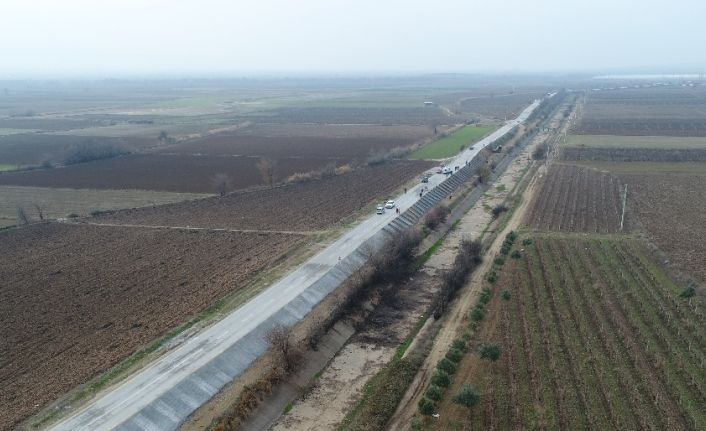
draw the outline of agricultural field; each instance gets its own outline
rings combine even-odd
[[[0,399],[3,413],[0,417],[0,429],[8,429],[64,392],[103,372],[152,340],[188,320],[226,294],[238,290],[257,272],[271,264],[306,237],[298,235],[143,229],[51,223],[0,232],[0,252],[4,258],[0,270],[0,344],[0,379],[3,383]]]
[[[0,175],[0,185],[40,187],[54,187],[84,189],[109,189],[114,190],[129,189],[187,193],[216,193],[215,175],[224,174],[228,177],[228,191],[264,185],[265,181],[257,166],[260,161],[260,157],[235,157],[211,155],[197,156],[173,154],[134,154],[77,164],[65,167],[18,172],[8,172]],[[283,158],[275,160],[275,182],[282,182],[294,173],[311,171],[337,161],[317,158]]]
[[[18,223],[18,208],[22,208],[25,212],[30,221],[40,221],[42,217],[48,219],[54,219],[66,217],[71,214],[79,216],[86,216],[95,211],[103,211],[150,206],[154,206],[202,198],[212,196],[207,194],[174,193],[137,190],[98,190],[55,188],[44,188],[13,186],[0,186],[0,225],[13,225]]]
[[[373,153],[388,151],[397,147],[407,147],[431,134],[423,135],[416,139],[389,136],[360,138],[354,137],[306,137],[226,135],[209,136],[203,139],[175,145],[164,148],[160,152],[187,155],[199,154],[203,155],[234,156],[248,156],[278,158],[290,157],[294,158],[327,159],[339,160],[343,163],[354,161],[362,162]]]
[[[571,232],[610,233],[619,231],[622,211],[621,183],[618,177],[586,167],[562,164],[552,164],[542,179],[542,184],[530,206],[526,221],[532,229]]]
[[[5,164],[25,166],[30,165],[38,165],[45,161],[54,164],[62,164],[73,148],[78,145],[93,145],[97,144],[114,146],[131,151],[157,143],[157,134],[152,138],[122,137],[114,137],[110,138],[104,137],[99,138],[93,137],[47,134],[21,134],[0,136],[0,164]]]
[[[462,98],[456,107],[459,111],[483,118],[493,119],[499,121],[515,117],[527,106],[535,100],[540,98],[546,94],[549,90],[544,91],[530,90],[515,93],[511,92],[503,94],[496,94],[473,96]]]
[[[416,160],[435,160],[442,159],[454,156],[460,152],[463,148],[466,148],[491,133],[496,128],[489,126],[480,126],[468,125],[446,137],[429,143],[410,154],[409,159]]]
[[[674,136],[706,136],[706,87],[663,87],[655,88],[623,89],[588,93],[580,124],[576,132],[580,134],[651,136],[659,135]]]
[[[326,124],[367,124],[384,125],[397,124],[408,125],[431,124],[454,124],[462,121],[462,117],[449,116],[445,111],[437,107],[422,107],[423,99],[419,99],[419,107],[335,107],[304,107],[280,108],[261,114],[252,114],[241,117],[255,122],[278,123],[303,123]]]
[[[379,166],[363,168],[339,176],[261,190],[238,192],[223,197],[184,202],[152,208],[142,208],[101,215],[91,220],[101,223],[183,226],[210,228],[266,230],[306,231],[325,229],[373,203],[374,198],[383,199],[392,194],[404,184],[432,166],[431,162],[413,161],[401,161]],[[370,214],[374,211],[374,206],[370,206]]]
[[[706,149],[706,137],[684,137],[662,136],[631,136],[609,135],[569,135],[565,147],[617,148],[664,149]]]
[[[278,137],[331,138],[360,138],[397,139],[403,139],[412,142],[433,136],[433,127],[426,125],[399,125],[321,124],[293,123],[288,124],[274,123],[257,123],[241,130],[237,135],[244,136]]]
[[[703,283],[706,283],[706,269],[703,264],[706,259],[706,196],[704,192],[706,183],[706,163],[679,163],[649,162],[645,163],[583,162],[584,167],[571,169],[591,169],[598,175],[609,175],[618,179],[622,185],[628,185],[628,194],[626,215],[627,225],[631,230],[644,232],[660,250],[665,253],[672,266]]]
[[[492,290],[492,297],[469,342],[470,351],[459,364],[451,385],[437,405],[439,417],[425,420],[421,429],[448,430],[495,429],[627,429],[694,430],[706,428],[703,406],[706,402],[706,319],[703,313],[703,298],[681,298],[684,290],[664,273],[654,261],[647,247],[630,237],[600,236],[550,233],[521,236],[515,249],[524,249],[517,257],[507,259]],[[464,382],[474,384],[481,394],[480,403],[470,411],[451,400]],[[501,354],[497,361],[482,359],[476,352],[485,343],[500,346]]]

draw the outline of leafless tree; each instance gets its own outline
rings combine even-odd
[[[489,166],[485,165],[483,165],[478,169],[477,174],[479,177],[481,183],[487,183],[491,180],[492,172]]]
[[[44,220],[44,212],[43,207],[38,204],[34,204],[34,208],[36,209],[38,216],[40,220]]]
[[[275,178],[276,161],[266,157],[261,158],[257,165],[257,167],[260,172],[262,177],[266,184],[270,186],[270,187],[274,186]]]
[[[273,328],[268,331],[265,337],[266,341],[271,345],[277,357],[279,363],[278,365],[286,372],[292,372],[296,366],[299,357],[299,353],[291,339],[291,329],[277,323]]]
[[[20,225],[24,225],[29,223],[29,218],[26,213],[24,209],[21,207],[17,207],[17,214],[18,222]]]
[[[219,173],[213,176],[213,184],[220,196],[224,196],[231,184],[231,178],[227,174]]]

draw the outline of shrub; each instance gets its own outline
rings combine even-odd
[[[493,208],[491,212],[494,219],[499,217],[502,213],[508,211],[508,207],[502,203],[497,205]]]
[[[482,321],[485,315],[485,312],[483,308],[479,308],[477,307],[472,310],[471,315],[471,320],[475,322],[479,322]]]
[[[496,271],[492,270],[488,273],[487,279],[490,283],[494,283],[497,281],[498,277]]]
[[[462,352],[465,351],[466,343],[467,342],[463,339],[457,339],[452,342],[452,349],[456,349]]]
[[[458,349],[452,348],[446,353],[445,358],[455,363],[459,363],[462,359],[463,355],[462,351]]]
[[[514,231],[510,231],[506,237],[506,241],[513,243],[515,242],[518,236],[518,234]]]
[[[532,239],[527,238],[522,241],[523,246],[528,246],[532,244],[533,243]]]
[[[493,344],[485,344],[480,346],[479,352],[481,359],[485,359],[494,362],[499,358],[501,354],[501,349],[499,345]]]
[[[496,258],[495,259],[494,261],[495,265],[500,266],[504,265],[505,261],[506,260],[502,257],[500,256]]]
[[[468,341],[472,338],[472,334],[468,331],[465,331],[462,336],[462,339],[467,342]]]
[[[510,291],[508,290],[504,290],[501,295],[502,299],[508,301],[510,300],[512,295]]]
[[[430,385],[426,392],[425,396],[429,399],[435,401],[439,401],[441,398],[443,393],[442,389],[437,386],[433,385]]]
[[[545,159],[548,151],[548,144],[545,142],[536,147],[533,151],[532,154],[532,159],[536,160],[540,160]]]
[[[492,292],[490,289],[486,288],[485,289],[484,288],[479,296],[479,304],[485,305],[485,304],[489,303],[490,300],[492,296]]]
[[[685,298],[690,298],[694,296],[695,296],[696,292],[694,288],[695,287],[690,286],[686,288],[680,293],[680,297]]]
[[[512,245],[512,244],[506,242],[505,241],[501,247],[500,252],[500,253],[504,255],[506,255],[511,251]]]
[[[515,250],[511,253],[511,257],[515,259],[520,259],[522,256],[521,252],[519,250]]]
[[[445,222],[447,218],[450,211],[448,207],[444,205],[439,205],[434,208],[425,216],[424,221],[424,225],[428,228],[433,230],[439,225]]]
[[[456,368],[455,364],[448,359],[446,358],[442,358],[437,364],[437,369],[445,372],[448,374],[453,374],[456,372]]]
[[[451,383],[451,379],[448,373],[438,369],[434,375],[431,380],[431,383],[435,385],[443,388],[447,388]]]
[[[480,398],[481,396],[478,390],[473,386],[468,384],[464,384],[453,398],[453,402],[470,410],[476,405],[480,402]]]
[[[87,162],[90,161],[116,157],[122,155],[129,154],[129,151],[124,148],[109,144],[101,143],[95,143],[89,140],[81,144],[76,145],[69,149],[68,153],[64,161],[64,164],[69,165]]]
[[[424,415],[429,416],[433,414],[435,410],[435,406],[434,402],[426,398],[422,398],[419,402],[418,405],[420,413]]]

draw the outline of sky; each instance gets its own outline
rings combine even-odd
[[[661,72],[701,72],[706,64],[703,43],[706,39],[706,0],[592,0],[588,1],[556,0],[137,0],[1,0],[0,5],[0,75],[45,74],[225,74],[349,72],[360,73],[589,71],[645,68]]]

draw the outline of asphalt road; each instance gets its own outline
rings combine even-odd
[[[329,274],[339,266],[367,240],[375,235],[397,216],[395,210],[388,210],[382,215],[375,215],[372,207],[372,215],[318,254],[223,319],[190,338],[129,378],[99,394],[94,400],[49,428],[54,431],[147,430],[175,430],[182,421],[242,371],[268,347],[261,336],[255,336],[273,316],[282,315],[291,323],[303,317],[319,298],[312,293],[310,300],[311,304],[300,304],[307,299],[308,289],[325,279],[339,280]],[[490,135],[455,157],[447,166],[462,166],[477,155],[479,151],[526,119],[539,102],[535,102],[522,112],[518,118],[511,120]],[[395,199],[401,211],[418,201],[420,188],[427,186],[430,190],[446,178],[443,174],[432,175],[427,184],[420,184]]]

